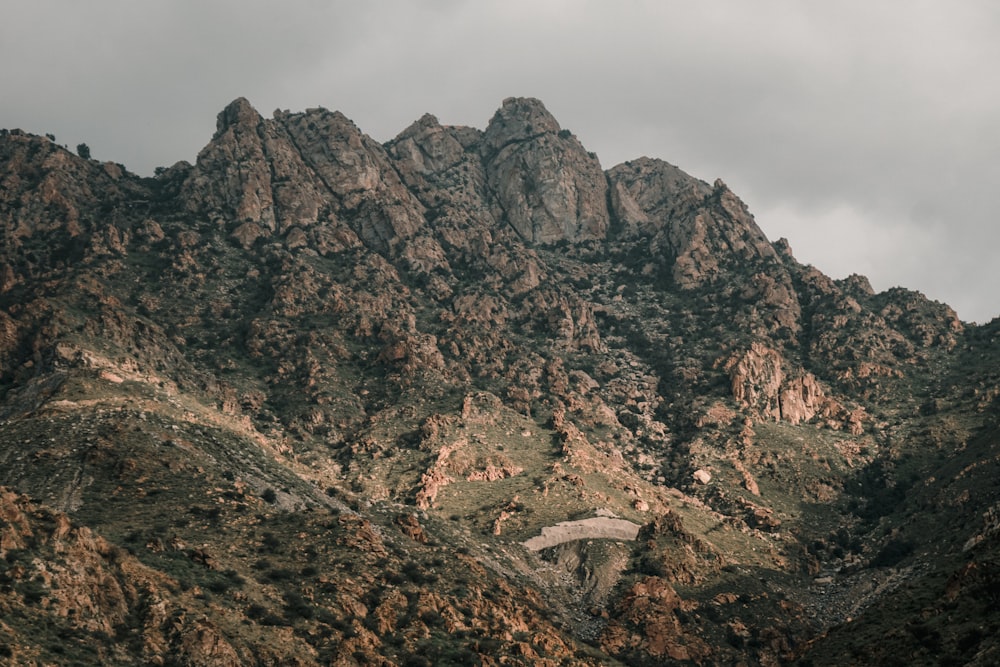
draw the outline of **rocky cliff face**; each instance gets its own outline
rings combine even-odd
[[[339,113],[316,109],[264,118],[243,98],[219,113],[216,132],[193,165],[180,162],[150,179],[73,155],[46,139],[16,131],[0,132],[0,484],[7,486],[0,501],[0,656],[17,664],[75,662],[114,664],[644,664],[670,660],[699,664],[876,663],[892,656],[990,665],[997,614],[982,604],[994,578],[998,397],[996,325],[964,326],[948,307],[899,288],[877,295],[860,275],[836,281],[796,261],[787,241],[769,242],[741,200],[720,181],[710,185],[661,160],[640,158],[606,170],[535,99],[506,99],[484,130],[443,125],[427,114],[382,146]]]
[[[509,97],[495,114],[484,133],[482,149],[488,184],[495,192],[505,220],[529,243],[551,244],[560,241],[580,241],[602,239],[607,233],[609,218],[606,201],[607,185],[597,158],[587,152],[571,133],[564,131],[538,100]]]

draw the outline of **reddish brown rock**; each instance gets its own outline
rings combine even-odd
[[[425,532],[417,519],[417,517],[411,514],[401,514],[396,516],[394,521],[401,531],[417,543],[427,543],[427,536]]]
[[[668,583],[657,577],[647,577],[631,586],[617,604],[617,614],[604,631],[601,640],[602,648],[614,655],[624,653],[630,649],[639,649],[653,658],[700,662],[711,655],[711,649],[704,641],[687,633],[682,626],[675,613],[682,608],[682,600]]]

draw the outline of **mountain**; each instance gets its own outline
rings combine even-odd
[[[719,179],[710,185],[661,160],[641,158],[607,169],[535,99],[506,99],[484,130],[442,125],[428,114],[382,145],[341,114],[320,108],[264,118],[243,98],[228,105],[194,166],[183,161],[142,179],[120,165],[79,158],[47,138],[9,129],[0,134],[0,658],[12,664],[307,665],[654,665],[993,665],[1000,659],[1000,322],[963,324],[949,307],[902,288],[876,293],[862,275],[836,281],[795,260],[788,241],[769,242],[740,198]]]

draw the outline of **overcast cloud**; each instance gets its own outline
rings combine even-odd
[[[867,275],[878,290],[902,284],[955,307],[962,319],[985,322],[1000,314],[1000,205],[1000,4],[990,0],[956,2],[908,0],[809,2],[802,0],[656,1],[457,0],[338,2],[315,0],[173,0],[167,3],[132,0],[8,0],[0,18],[0,126],[56,135],[63,144],[88,143],[95,158],[123,163],[138,174],[194,157],[213,134],[215,115],[233,98],[244,95],[266,116],[275,108],[298,110],[318,106],[341,110],[375,139],[387,141],[427,111],[446,123],[484,127],[505,96],[538,96],[559,121],[600,157],[605,168],[640,155],[662,158],[709,182],[719,176],[745,200],[769,238],[788,237],[797,258],[838,279],[854,272]]]

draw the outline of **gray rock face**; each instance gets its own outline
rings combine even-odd
[[[435,219],[434,227],[441,233],[449,234],[451,244],[465,247],[466,243],[447,231],[472,227],[495,230],[500,226],[494,215],[495,206],[486,186],[486,176],[480,155],[483,133],[475,128],[442,126],[434,116],[426,114],[388,144],[387,149],[402,180],[419,198]]]
[[[399,135],[394,141],[391,153],[405,173],[422,176],[430,182],[438,181],[448,170],[465,161],[467,144],[460,139],[463,130],[471,130],[472,136],[467,138],[477,141],[482,133],[470,128],[447,128],[440,125],[437,118],[430,114],[426,114]]]
[[[296,244],[311,243],[339,248],[361,242],[388,256],[413,255],[417,265],[443,266],[445,245],[467,248],[478,238],[487,245],[507,227],[532,245],[606,239],[613,212],[622,240],[647,238],[672,266],[673,279],[683,288],[703,284],[721,271],[719,262],[778,257],[741,202],[724,186],[713,187],[664,162],[642,158],[614,168],[605,175],[598,161],[533,98],[508,98],[483,132],[470,128],[441,126],[433,115],[425,115],[383,148],[340,113],[315,108],[302,113],[276,112],[272,120],[265,120],[242,97],[220,112],[214,139],[203,149],[182,190],[189,210],[237,225],[232,234],[245,247],[262,237],[291,236]],[[420,232],[430,214],[435,220],[438,239]]]
[[[264,121],[246,99],[240,97],[218,114],[217,129],[212,141],[201,151],[194,171],[184,187],[189,208],[196,210],[210,210],[220,213],[233,213],[240,222],[254,224],[269,231],[274,231],[276,227],[269,165],[265,155],[263,142],[257,130]]]
[[[483,147],[488,183],[495,192],[507,220],[527,242],[549,244],[564,240],[571,241],[603,239],[609,227],[609,216],[606,203],[607,183],[597,158],[589,154],[570,132],[560,130],[559,125],[538,100],[527,98],[508,98],[494,116],[485,133]]]
[[[621,225],[620,236],[625,239],[635,239],[654,235],[660,230],[677,214],[701,206],[713,190],[708,184],[689,175],[680,169],[664,161],[643,157],[614,167],[608,171],[612,213]]]
[[[294,245],[308,239],[301,230],[314,227],[312,238],[318,245],[338,248],[354,244],[350,236],[355,235],[383,253],[391,251],[401,240],[411,236],[423,222],[423,207],[401,183],[384,149],[340,113],[318,108],[295,114],[277,111],[273,120],[265,120],[241,97],[219,114],[217,134],[200,154],[195,168],[183,188],[190,211],[234,220],[239,226],[232,233],[244,246],[260,237],[291,234]]]
[[[682,288],[696,287],[710,281],[732,263],[744,264],[762,259],[777,260],[777,254],[741,201],[719,180],[713,187],[660,160],[641,158],[615,167],[608,172],[613,212],[622,225],[621,235],[628,240],[649,237],[652,249],[659,251],[671,266],[673,280]]]

